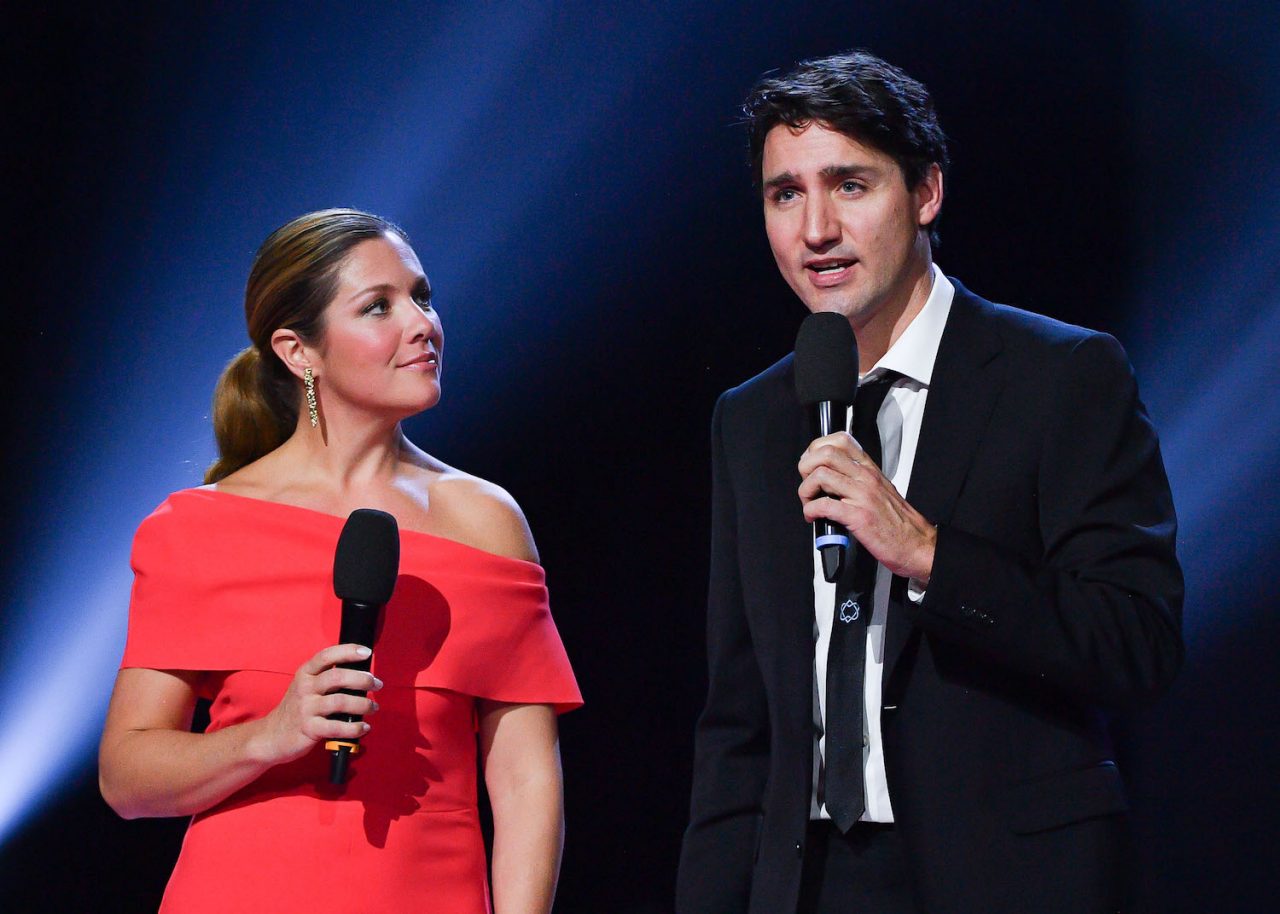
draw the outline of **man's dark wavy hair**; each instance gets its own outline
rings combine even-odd
[[[763,146],[769,131],[781,124],[800,129],[815,121],[890,156],[898,164],[908,188],[914,189],[935,162],[946,175],[950,164],[945,136],[938,122],[933,102],[925,86],[898,68],[862,49],[802,62],[784,76],[762,78],[753,88],[743,106],[755,185],[761,188]],[[935,247],[939,242],[936,218],[930,227],[930,237]]]

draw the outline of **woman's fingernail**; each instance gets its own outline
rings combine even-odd
[[[357,654],[362,657],[369,657],[372,652],[370,648],[365,646],[358,646],[356,650]]]
[[[362,722],[362,732],[365,733],[369,732],[370,728],[370,724],[366,722]]]

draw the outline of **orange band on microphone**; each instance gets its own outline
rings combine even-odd
[[[326,750],[336,752],[343,748],[347,748],[352,756],[357,755],[361,752],[361,747],[359,743],[352,741],[335,739],[326,741],[324,747]]]

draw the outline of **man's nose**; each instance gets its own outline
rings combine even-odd
[[[840,226],[831,202],[822,195],[814,195],[807,198],[805,202],[804,227],[804,239],[807,246],[814,250],[822,250],[840,241]]]

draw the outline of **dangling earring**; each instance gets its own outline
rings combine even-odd
[[[303,381],[304,379],[305,392],[309,415],[310,425],[314,428],[318,426],[319,420],[315,387],[315,381],[312,369],[308,367],[304,369]]]

